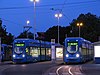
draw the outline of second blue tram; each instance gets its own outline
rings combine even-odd
[[[37,40],[29,39],[15,39],[13,43],[13,62],[18,63],[30,62],[41,61],[50,60],[51,58],[51,43],[50,42],[46,42]]]
[[[79,37],[70,37],[65,39],[65,44],[64,57],[64,62],[67,63],[78,63],[87,61],[93,59],[93,47],[91,42]]]

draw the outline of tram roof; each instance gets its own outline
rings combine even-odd
[[[96,42],[94,42],[93,45],[99,45],[100,47],[100,41]]]
[[[73,39],[77,40],[81,40],[91,43],[90,41],[83,39],[85,38],[79,37],[67,37],[69,38],[65,38],[65,40],[72,40],[70,39],[75,40]]]
[[[3,46],[7,46],[7,44],[0,44]]]
[[[22,39],[24,38],[20,39],[15,39],[14,42],[23,42],[21,41],[26,42],[39,42],[39,40],[27,39]]]
[[[14,42],[34,42],[44,44],[49,44],[50,46],[51,42],[44,41],[31,39],[26,39],[22,38],[20,39],[15,39]]]

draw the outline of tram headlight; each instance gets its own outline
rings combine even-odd
[[[14,54],[13,57],[14,58],[17,56]]]
[[[66,57],[69,57],[69,54],[66,54]]]
[[[76,57],[79,57],[81,55],[77,54],[76,53]]]
[[[22,56],[23,57],[25,57],[24,53]]]

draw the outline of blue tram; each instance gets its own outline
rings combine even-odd
[[[13,62],[17,63],[32,62],[40,61],[51,60],[51,43],[50,42],[46,42],[37,40],[29,39],[15,39],[13,43]]]
[[[1,45],[1,59],[2,63],[4,61],[11,61],[12,59],[12,45],[2,44]]]
[[[65,44],[64,57],[64,62],[67,63],[78,63],[87,61],[93,59],[93,46],[91,42],[79,37],[70,37],[65,39]]]

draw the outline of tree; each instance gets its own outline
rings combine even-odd
[[[79,22],[82,22],[83,24],[83,26],[81,28],[81,37],[91,41],[92,42],[98,41],[98,37],[100,36],[100,29],[99,31],[100,27],[100,17],[97,17],[97,16],[90,13],[86,13],[88,14],[80,14],[78,18],[77,19],[73,19],[73,20],[70,24],[69,26],[63,27],[59,26],[59,37],[60,41],[59,39],[60,44],[64,44],[63,43],[65,39],[67,34],[67,37],[79,37],[78,33],[79,31],[79,29],[76,24]],[[57,41],[58,39],[58,26],[54,26],[50,28],[46,31],[47,32],[40,34],[42,33],[38,33],[38,36],[40,37],[36,38],[40,40],[51,41],[51,39],[55,39],[56,43],[59,41]],[[22,33],[17,37],[20,38],[26,38],[26,32],[24,32]],[[28,32],[29,35],[29,38],[33,38],[33,35],[30,31],[30,35]]]
[[[78,27],[75,25],[79,22],[82,22],[83,24],[83,26],[81,28],[81,37],[85,38],[86,39],[91,41],[92,42],[98,41],[98,37],[100,36],[99,32],[100,34],[100,29],[99,31],[100,27],[100,18],[95,15],[91,14],[92,13],[89,13],[85,14],[80,14],[78,18],[73,20],[71,24],[69,25],[73,28],[72,33],[73,35],[70,36],[74,37],[78,37]]]
[[[88,14],[80,14],[78,18],[77,19],[73,19],[73,20],[70,24],[70,26],[62,27],[60,25],[59,29],[60,33],[59,31],[60,37],[59,35],[60,43],[61,44],[63,44],[65,37],[66,39],[65,35],[67,34],[67,37],[79,37],[78,33],[79,31],[79,26],[78,28],[76,24],[79,22],[82,22],[83,24],[83,26],[81,28],[81,37],[91,41],[92,42],[98,41],[98,37],[100,36],[100,17],[97,17],[97,16],[90,13],[86,13]],[[47,41],[51,41],[51,39],[55,39],[57,44],[58,32],[58,26],[54,26],[50,28],[46,31],[45,36],[45,40]]]
[[[56,44],[58,41],[57,42],[58,36],[58,26],[54,26],[50,28],[46,31],[45,36],[45,40],[47,41],[51,41],[51,39],[55,39]],[[66,34],[69,35],[71,34],[69,34],[71,30],[71,27],[70,26],[64,27],[59,26],[59,40],[60,44],[63,44],[64,40],[66,36]]]
[[[2,24],[2,20],[0,20],[0,31],[1,43],[6,44],[11,44],[13,42],[13,38],[14,36],[10,33],[7,32],[5,26],[3,28]]]
[[[21,33],[17,38],[28,38],[33,39],[34,37],[33,33],[29,32],[27,34],[27,31],[25,31]]]

